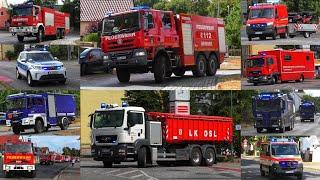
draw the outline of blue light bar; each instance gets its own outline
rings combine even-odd
[[[125,102],[122,102],[122,107],[128,107],[129,105],[127,101],[123,101]]]
[[[107,109],[108,107],[109,106],[105,103],[101,103],[101,109]]]
[[[285,138],[271,138],[270,141],[273,142],[294,142],[294,140],[293,139]]]
[[[151,8],[148,6],[138,6],[130,8],[130,10],[148,10]]]

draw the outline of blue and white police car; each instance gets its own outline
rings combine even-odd
[[[56,81],[62,84],[65,84],[67,78],[66,73],[66,69],[63,65],[63,63],[59,61],[56,57],[53,57],[51,53],[45,48],[39,49],[28,49],[21,52],[17,60],[16,75],[17,79],[22,79],[23,77],[27,79],[28,86],[33,86],[37,82],[41,82]]]

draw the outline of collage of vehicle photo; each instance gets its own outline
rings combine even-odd
[[[287,180],[320,180],[320,0],[98,0],[0,0],[0,179],[105,180],[197,180],[201,179],[260,180],[272,179]]]

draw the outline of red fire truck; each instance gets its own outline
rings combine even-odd
[[[30,142],[17,142],[13,143],[9,142],[5,144],[5,148],[3,156],[3,170],[6,177],[10,177],[12,174],[12,172],[25,172],[27,173],[29,177],[35,177],[36,175],[36,158],[34,152],[33,144]]]
[[[266,39],[266,37],[271,37],[275,40],[278,34],[282,38],[287,38],[288,36],[288,17],[287,6],[282,4],[264,3],[260,3],[249,7],[249,14],[248,19],[246,25],[246,30],[249,41],[251,41],[253,37],[258,37],[261,39]]]
[[[313,79],[315,76],[315,65],[314,54],[312,51],[304,50],[288,50],[277,49],[273,50],[259,52],[257,55],[252,56],[247,59],[247,64],[246,73],[249,83],[253,83],[254,85],[258,85],[258,83],[267,83],[274,84],[279,82],[292,81],[302,82],[306,79]]]
[[[104,57],[105,60],[112,60],[117,70],[117,77],[120,82],[128,82],[130,79],[130,73],[146,73],[150,71],[154,73],[155,80],[158,84],[162,82],[173,73],[177,76],[183,76],[186,70],[192,70],[194,76],[213,76],[224,60],[226,50],[224,21],[218,18],[204,17],[195,15],[179,14],[175,15],[170,11],[166,11],[154,10],[147,7],[135,7],[129,11],[107,15],[104,19],[103,24],[101,42],[102,51],[107,54]]]
[[[69,20],[70,18],[70,14],[62,12],[52,9],[35,5],[34,5],[33,1],[28,1],[28,2],[14,6],[12,12],[13,12],[10,30],[10,32],[17,34],[17,38],[21,43],[24,39],[24,37],[37,37],[37,42],[43,42],[44,38],[49,36],[57,38],[63,38],[70,30],[70,24]]]
[[[48,165],[52,164],[51,165],[54,163],[55,155],[54,157],[53,153],[50,152],[48,147],[42,147],[40,150],[40,164]]]
[[[203,165],[210,166],[216,163],[217,146],[229,144],[232,142],[233,124],[233,118],[216,116],[184,115],[180,115],[169,113],[152,112],[146,113],[143,107],[126,106],[122,107],[112,107],[108,108],[104,107],[97,110],[91,115],[90,126],[92,129],[92,142],[91,151],[92,155],[96,161],[102,161],[105,167],[111,167],[113,163],[119,163],[129,161],[137,161],[139,167],[146,167],[146,165],[154,164],[164,165],[178,161],[188,161],[191,165],[196,166]]]

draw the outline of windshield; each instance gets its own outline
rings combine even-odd
[[[18,99],[8,99],[7,102],[7,108],[8,110],[17,109],[21,109],[26,107],[26,98],[20,98]]]
[[[29,16],[33,15],[32,10],[33,12],[33,7],[15,7],[12,12],[14,16]]]
[[[103,35],[112,35],[120,33],[127,33],[134,32],[140,29],[139,13],[137,12],[132,12],[134,13],[123,14],[115,16],[111,16],[104,19],[103,24]]]
[[[94,128],[112,127],[118,127],[122,126],[123,122],[124,114],[124,110],[116,110],[114,111],[106,111],[96,112],[94,115],[94,125],[93,123]]]
[[[303,112],[308,112],[313,113],[315,109],[314,110],[314,106],[300,106],[300,111]]]
[[[257,100],[256,103],[256,111],[268,112],[275,111],[279,111],[281,109],[280,104],[280,100],[278,99],[276,100]]]
[[[272,8],[264,8],[260,9],[254,9],[250,10],[249,17],[249,19],[264,18],[273,18],[274,14],[274,9]]]
[[[5,148],[5,152],[10,153],[30,153],[34,152],[32,150],[32,145],[30,144],[9,144],[11,145],[6,145]]]
[[[264,58],[256,58],[254,59],[248,59],[247,61],[247,65],[249,68],[256,67],[262,67],[264,64]]]
[[[27,53],[27,58],[28,60],[31,59],[36,62],[51,61],[55,60],[54,59],[53,56],[49,53]]]
[[[272,155],[276,156],[287,155],[299,155],[299,151],[298,150],[297,145],[293,144],[275,144],[271,146]]]

